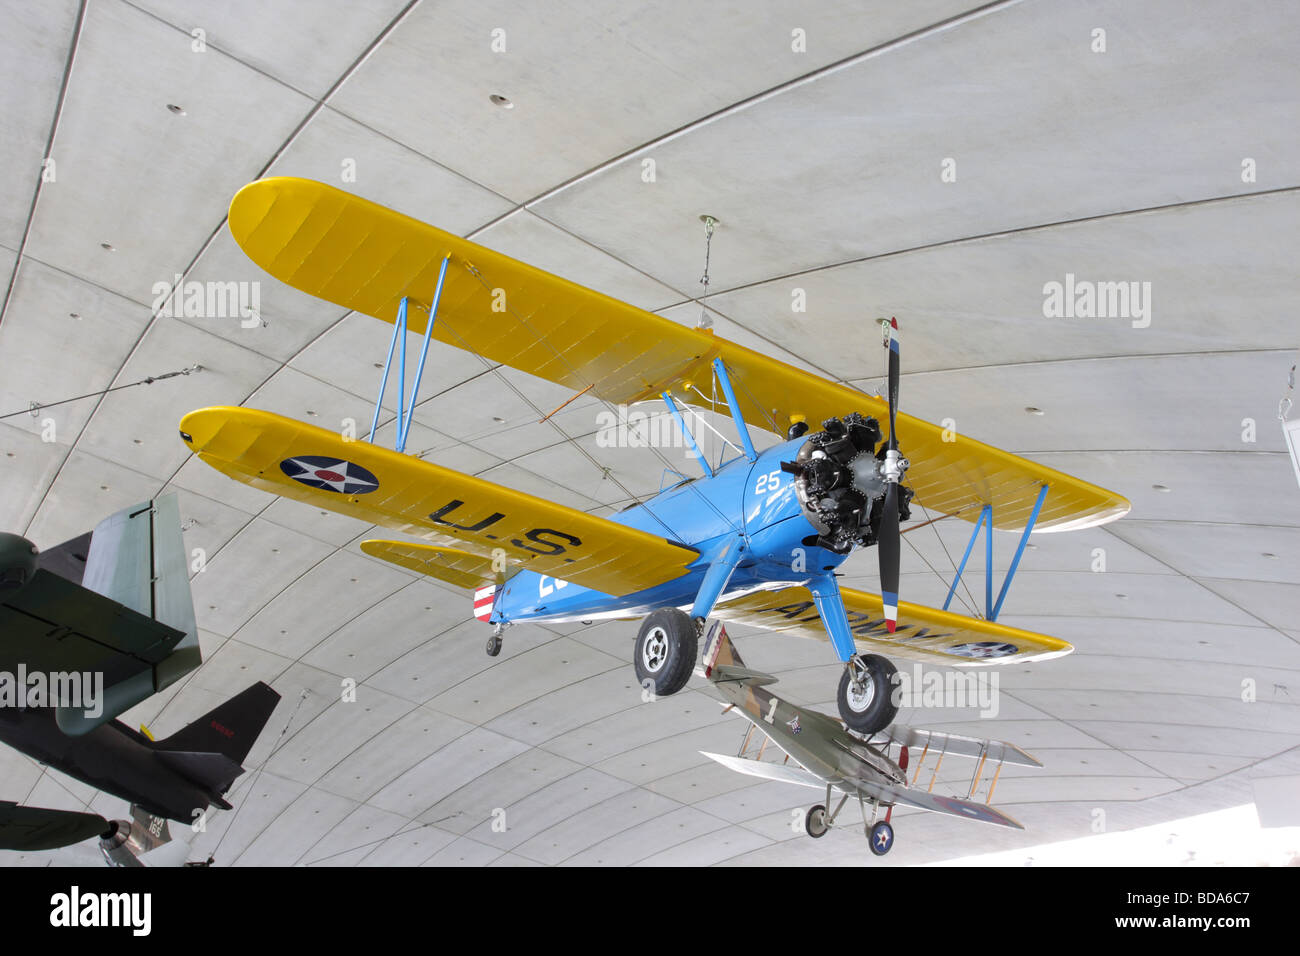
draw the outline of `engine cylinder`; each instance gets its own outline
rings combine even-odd
[[[804,515],[818,532],[817,545],[842,554],[851,551],[854,546],[874,544],[886,487],[881,464],[885,451],[880,426],[875,419],[853,413],[843,419],[831,418],[823,422],[822,431],[810,434],[800,449],[794,462],[783,464],[783,469],[795,475],[795,489]],[[900,486],[900,518],[906,520],[911,491]]]

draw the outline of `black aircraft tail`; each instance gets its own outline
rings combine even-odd
[[[154,744],[154,750],[160,759],[178,772],[216,794],[224,793],[242,770],[242,764],[270,718],[281,697],[267,684],[258,682],[171,736]]]

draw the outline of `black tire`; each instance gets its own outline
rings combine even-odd
[[[867,692],[860,698],[850,694],[851,682],[851,669],[846,666],[841,678],[837,694],[837,700],[840,716],[851,730],[863,734],[873,734],[887,728],[897,715],[898,709],[894,701],[894,689],[898,680],[896,667],[887,659],[878,655],[864,655],[861,659],[868,673]]]
[[[883,856],[889,852],[893,845],[894,839],[894,832],[891,825],[887,822],[882,821],[875,824],[870,830],[869,846],[872,853],[877,856]]]
[[[656,696],[668,696],[682,689],[688,681],[694,667],[698,651],[698,637],[695,624],[685,612],[675,608],[662,608],[649,614],[642,623],[635,646],[633,658],[638,684],[644,688],[648,679]]]
[[[815,805],[808,810],[805,816],[805,830],[810,837],[818,839],[824,836],[829,830],[829,825],[826,821],[826,807],[822,805]]]
[[[502,648],[503,641],[500,636],[495,635],[488,638],[486,646],[486,652],[488,656],[494,657],[498,656]]]

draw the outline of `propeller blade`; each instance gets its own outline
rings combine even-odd
[[[899,528],[898,483],[890,483],[887,488],[882,510],[877,545],[879,556],[881,593],[888,633],[895,633],[898,611],[898,596],[901,542]]]
[[[889,416],[889,448],[897,451],[896,418],[898,400],[900,369],[900,348],[897,323],[896,318],[891,318],[889,322],[887,347],[889,351],[888,358],[888,394]]]
[[[898,498],[900,476],[894,476],[888,481],[877,538],[879,556],[881,593],[888,633],[896,631],[901,547]],[[900,345],[896,318],[891,317],[887,326],[888,372],[887,396],[888,400],[889,426],[888,450],[891,458],[897,458],[898,446],[896,427],[900,371]]]

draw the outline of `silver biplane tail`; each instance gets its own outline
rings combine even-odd
[[[752,686],[760,686],[777,682],[777,678],[771,675],[746,668],[743,660],[728,636],[725,627],[721,621],[714,621],[707,634],[702,659],[703,676],[713,682],[726,681],[735,682]]]

